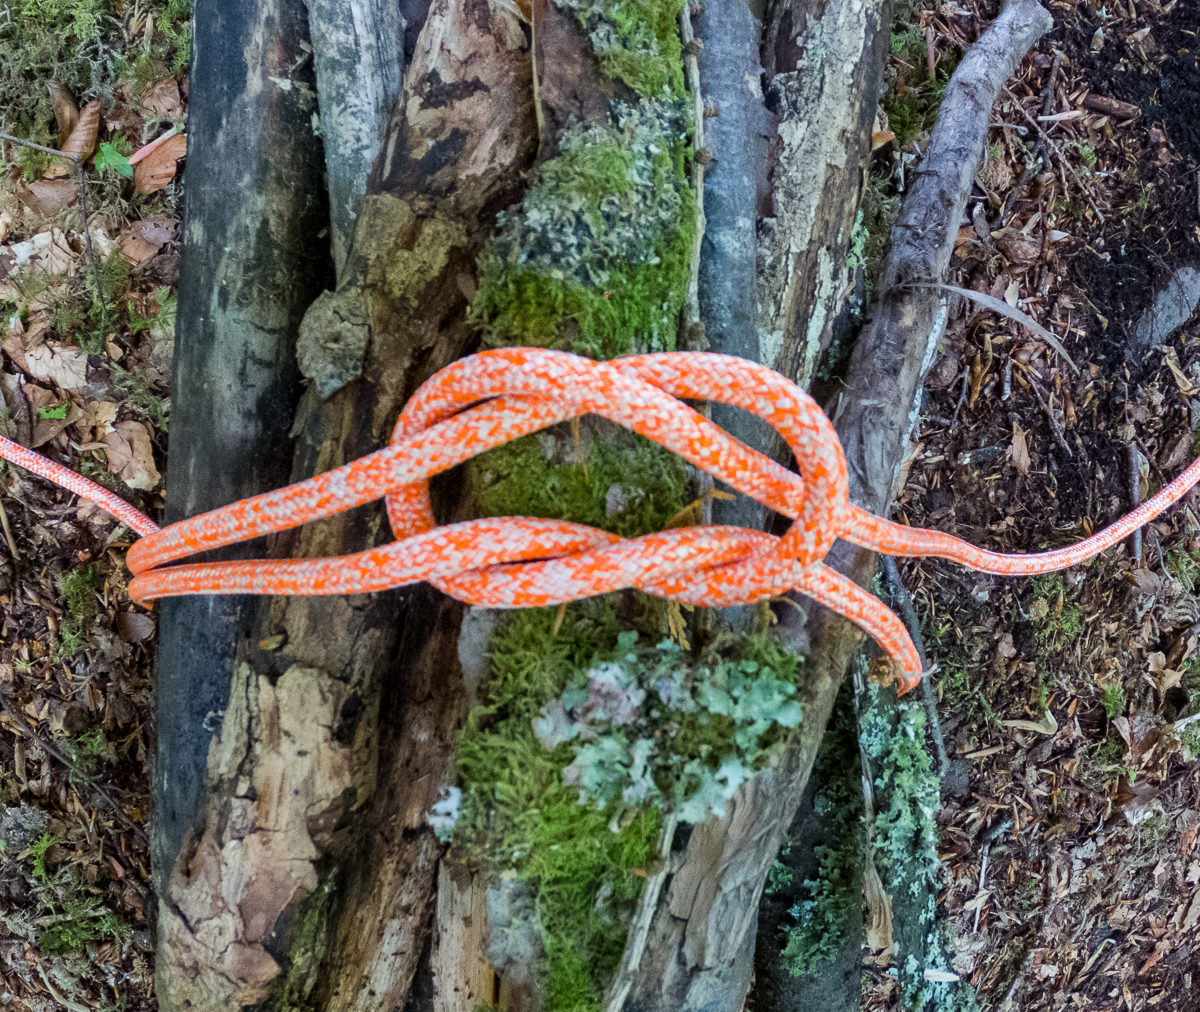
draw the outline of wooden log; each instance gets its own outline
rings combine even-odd
[[[342,598],[266,599],[252,603],[249,635],[238,642],[231,699],[208,754],[207,805],[186,839],[162,892],[160,1000],[165,1008],[238,1006],[388,1011],[403,1004],[423,950],[433,910],[440,845],[424,822],[444,780],[453,732],[465,714],[465,693],[454,661],[462,606],[424,588],[409,593]],[[293,481],[335,466],[382,446],[404,401],[429,373],[464,353],[475,336],[465,314],[475,280],[475,258],[500,208],[512,202],[536,150],[529,47],[519,13],[508,3],[435,0],[427,14],[371,178],[338,288],[315,302],[302,329],[302,366],[312,382],[294,419]],[[275,539],[274,549],[289,556],[334,555],[360,550],[388,537],[381,507],[342,514]]]
[[[404,35],[407,23],[396,0],[307,0],[322,137],[329,184],[331,243],[335,266],[340,272],[345,266],[348,247],[366,189],[367,179],[385,135],[389,115],[400,88],[404,65]]]
[[[1033,0],[1009,0],[1000,16],[962,60],[949,86],[925,161],[901,211],[870,319],[854,350],[836,426],[849,462],[851,500],[874,512],[883,512],[890,502],[914,416],[916,395],[937,343],[940,301],[931,290],[906,288],[907,281],[943,278],[973,177],[982,154],[990,110],[999,89],[1031,45],[1051,26],[1050,16]],[[738,790],[725,819],[711,818],[692,832],[683,861],[656,916],[626,1010],[737,1011],[745,999],[758,905],[765,879],[804,790],[839,687],[863,633],[843,618],[805,601],[811,645],[802,692],[805,716],[796,741],[775,768],[761,773]],[[874,576],[875,553],[838,541],[825,562],[865,587]],[[780,610],[780,635],[799,637],[794,609]]]
[[[871,150],[871,132],[890,38],[891,2],[864,3],[859,0],[782,0],[773,9],[764,42],[767,105],[777,120],[769,167],[770,201],[764,204],[758,230],[758,315],[760,360],[807,388],[822,353],[828,346],[851,279],[848,261]],[[777,439],[773,441],[777,456],[786,450]]]
[[[301,391],[293,346],[304,309],[333,275],[327,251],[316,237],[327,221],[319,146],[311,137],[311,116],[298,89],[283,90],[271,78],[312,85],[302,46],[308,45],[307,17],[301,0],[198,0],[191,77],[188,177],[174,364],[172,444],[167,476],[166,521],[178,520],[284,484],[290,472],[288,430]],[[156,746],[152,777],[154,807],[151,825],[153,874],[161,895],[185,836],[203,801],[206,757],[216,722],[228,705],[236,646],[252,625],[255,602],[245,598],[195,597],[162,602],[155,707]],[[232,559],[256,553],[242,546],[212,556]],[[167,990],[159,990],[163,1008],[171,1008]],[[171,963],[163,952],[160,967]]]

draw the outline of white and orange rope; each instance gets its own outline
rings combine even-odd
[[[0,455],[94,502],[144,537],[128,553],[134,601],[191,594],[317,595],[364,593],[424,581],[467,603],[497,608],[548,606],[631,587],[690,605],[723,606],[752,603],[796,589],[861,626],[901,665],[901,691],[912,689],[921,677],[920,660],[904,625],[881,601],[822,562],[836,538],[897,557],[939,556],[987,573],[1015,576],[1065,569],[1111,547],[1170,506],[1200,479],[1200,460],[1122,520],[1069,548],[1025,556],[985,551],[944,533],[903,526],[868,513],[849,502],[845,456],[832,424],[808,394],[765,366],[729,356],[683,352],[633,356],[602,363],[559,351],[506,347],[460,359],[426,381],[401,412],[388,447],[318,476],[162,528],[110,492],[3,437]],[[581,524],[521,517],[487,518],[437,527],[430,505],[428,479],[493,447],[584,414],[600,415],[652,440],[795,522],[783,537],[727,526],[686,527],[625,539]],[[378,548],[337,558],[172,564],[195,554],[294,527],[376,500],[383,496],[396,541]],[[796,458],[799,475],[743,445],[680,400],[712,400],[751,411],[781,432]]]

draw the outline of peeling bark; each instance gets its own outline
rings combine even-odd
[[[763,49],[767,76],[766,99],[778,122],[770,160],[771,205],[765,209],[758,227],[758,320],[761,361],[807,388],[822,352],[828,345],[851,277],[847,261],[865,180],[865,166],[871,150],[871,133],[890,35],[890,0],[781,0],[773,6]]]
[[[403,1004],[432,918],[439,844],[423,821],[444,780],[453,735],[465,714],[466,698],[454,660],[462,606],[423,587],[409,592],[342,598],[267,599],[253,604],[253,628],[238,644],[238,670],[257,686],[283,680],[300,668],[337,702],[330,733],[348,764],[346,787],[315,828],[292,840],[297,857],[282,880],[267,873],[269,830],[244,803],[244,783],[257,784],[270,753],[250,750],[240,764],[241,781],[209,772],[207,808],[164,891],[160,916],[172,944],[159,995],[165,1009],[234,1006],[264,1000],[267,1008],[389,1011]],[[404,401],[428,374],[469,350],[474,334],[464,315],[475,286],[475,258],[499,208],[513,201],[536,145],[528,40],[516,12],[503,2],[437,0],[428,12],[375,165],[337,291],[321,297],[316,312],[333,312],[366,334],[360,361],[323,402],[310,386],[296,415],[292,481],[326,470],[382,446]],[[273,551],[290,556],[337,555],[379,544],[388,534],[379,506],[346,513],[273,539]],[[311,378],[327,375],[318,326],[309,325],[305,364]],[[280,722],[309,720],[309,703],[293,695],[276,702]],[[233,709],[222,719],[222,741],[236,716]],[[208,895],[221,895],[225,907],[204,904]],[[267,719],[250,704],[250,724]]]
[[[1035,0],[1009,0],[1002,14],[966,56],[952,78],[919,178],[906,197],[880,283],[877,303],[853,353],[836,425],[849,465],[851,501],[878,514],[888,507],[908,439],[915,399],[937,339],[938,302],[928,289],[904,288],[906,281],[940,279],[946,270],[975,169],[981,157],[990,109],[998,90],[1023,55],[1052,22]],[[724,820],[711,817],[693,831],[681,865],[656,916],[638,978],[624,1008],[631,1012],[669,1009],[690,1012],[735,1012],[742,1007],[749,983],[758,906],[766,876],[804,792],[839,686],[864,634],[845,619],[804,600],[811,646],[802,690],[805,717],[795,742],[776,767],[760,774],[739,789]],[[839,540],[824,561],[866,588],[875,573],[875,554]],[[779,635],[799,640],[805,625],[792,608],[780,610]]]

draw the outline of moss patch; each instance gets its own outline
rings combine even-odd
[[[684,0],[561,0],[558,6],[573,11],[589,37],[603,69],[610,76],[620,80],[642,95],[655,97],[667,92],[681,94],[684,88],[681,45],[677,19]]]
[[[500,215],[500,234],[489,242],[480,258],[481,280],[471,311],[491,346],[518,344],[562,348],[603,359],[637,350],[673,350],[680,308],[686,295],[695,225],[695,199],[685,178],[686,107],[680,102],[645,100],[633,106],[616,103],[612,124],[567,130],[561,140],[562,154],[539,168],[521,204]]]
[[[621,441],[624,446],[593,439],[582,462],[561,464],[551,460],[568,440],[546,432],[524,437],[484,453],[470,462],[482,516],[526,515],[586,524],[629,538],[661,529],[684,507],[687,474],[685,462],[657,444],[636,435]]]
[[[818,863],[817,877],[803,882],[809,898],[798,901],[789,913],[797,922],[787,929],[787,939],[782,955],[783,965],[795,976],[817,974],[824,963],[834,960],[850,933],[853,922],[861,916],[861,883],[858,872],[865,840],[857,733],[849,683],[843,686],[831,723],[823,738],[812,776],[822,786],[814,800],[814,808],[827,828],[826,838],[836,841],[834,845],[814,848]]]

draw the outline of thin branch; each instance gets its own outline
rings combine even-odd
[[[84,782],[107,802],[115,816],[144,843],[148,845],[150,841],[143,829],[126,814],[120,805],[107,791],[102,785],[82,769],[77,762],[70,759],[47,740],[28,727],[24,720],[11,704],[6,691],[0,689],[0,705],[13,721],[18,732],[32,741],[71,770],[72,774]]]

